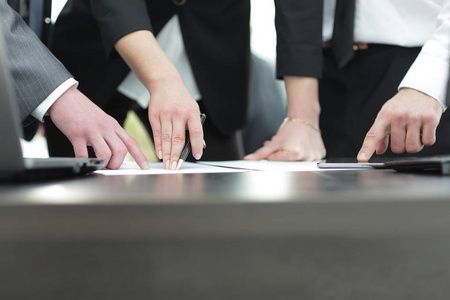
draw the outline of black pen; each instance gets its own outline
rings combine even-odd
[[[181,166],[187,158],[191,150],[189,133],[187,131],[186,136],[186,142],[181,154],[177,165],[176,170],[178,170],[182,167]],[[206,118],[206,115],[202,113],[200,116],[201,120],[201,124],[203,125]]]

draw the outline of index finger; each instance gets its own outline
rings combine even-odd
[[[384,141],[385,137],[389,134],[390,127],[390,123],[386,121],[380,120],[377,118],[372,126],[366,135],[365,140],[364,138],[363,144],[357,156],[357,160],[363,162],[367,161],[370,159],[380,143],[380,142]]]

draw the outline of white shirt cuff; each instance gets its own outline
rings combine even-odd
[[[441,105],[444,111],[447,107],[446,102],[447,81],[449,69],[448,56],[449,52],[436,42],[429,42],[423,47],[421,52],[413,64],[400,84],[398,88],[410,88],[418,90],[436,99]]]
[[[63,83],[57,88],[38,106],[31,114],[33,117],[42,122],[43,122],[43,119],[46,114],[48,110],[58,98],[70,88],[73,86],[78,86],[78,82],[74,78],[70,78]]]

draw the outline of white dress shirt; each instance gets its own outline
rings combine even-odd
[[[422,47],[421,52],[400,84],[399,88],[406,87],[415,89],[429,95],[439,101],[444,109],[446,108],[445,101],[447,80],[449,68],[450,44],[450,0],[356,0],[354,42],[385,44],[409,47]],[[336,0],[324,0],[324,18],[323,37],[324,41],[329,41],[332,36]]]
[[[70,87],[75,86],[73,85],[78,86],[78,82],[74,79],[70,78],[63,83],[57,88],[38,106],[31,114],[33,117],[42,122],[43,122],[43,119],[51,105],[53,105],[59,97],[67,91]]]

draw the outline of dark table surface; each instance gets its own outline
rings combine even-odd
[[[0,286],[1,299],[448,299],[450,290],[450,176],[399,173],[388,170],[347,171],[317,172],[267,172],[117,176],[92,175],[76,179],[28,184],[0,184]]]

